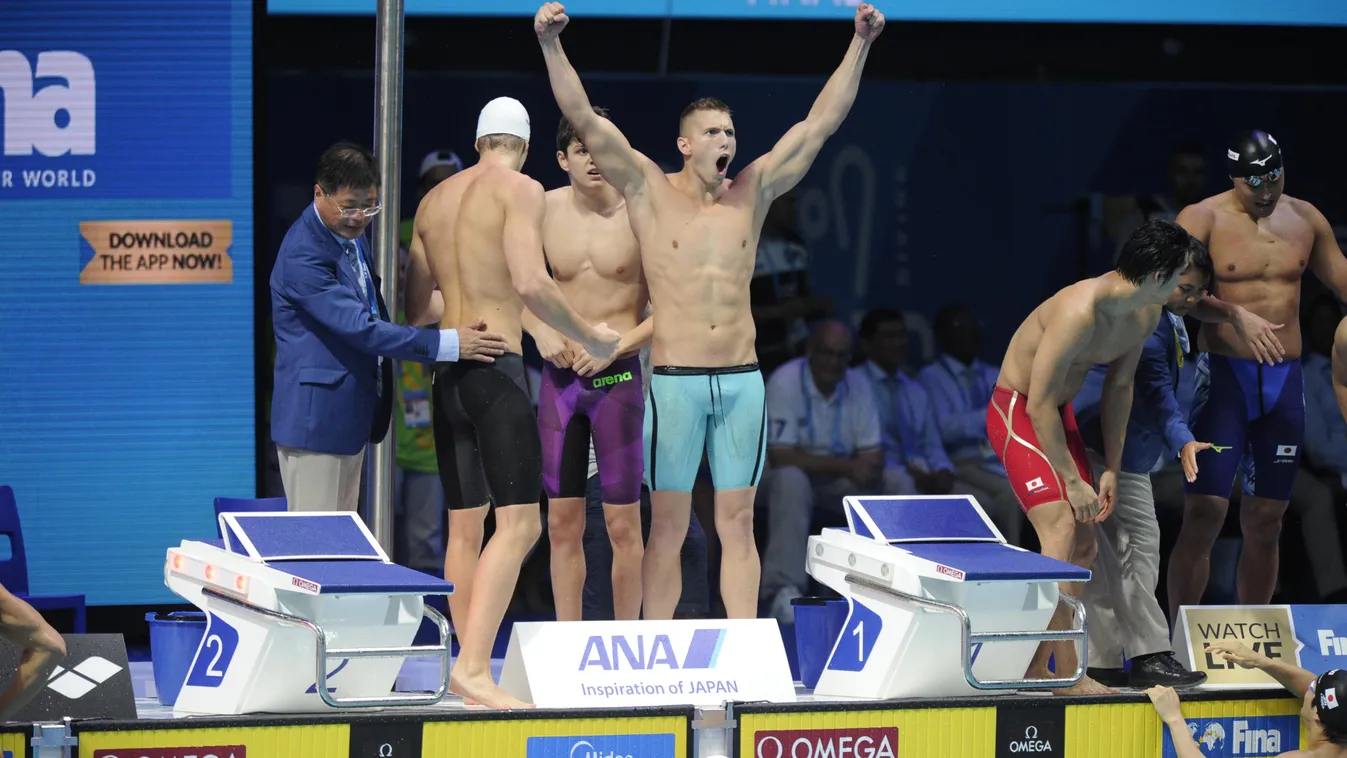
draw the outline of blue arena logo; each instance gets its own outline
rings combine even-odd
[[[547,737],[529,737],[526,743],[526,758],[674,758],[676,745],[675,736],[671,733],[658,734],[633,734]]]
[[[593,635],[588,638],[579,665],[580,672],[592,667],[607,670],[648,670],[660,667],[671,669],[714,669],[727,630],[721,629],[701,629],[694,632],[685,654],[679,658],[668,635]]]
[[[1189,731],[1205,758],[1222,758],[1276,756],[1284,752],[1297,749],[1299,743],[1300,725],[1298,716],[1267,716],[1267,717],[1187,719]],[[1177,754],[1167,728],[1163,737],[1162,758],[1177,758]]]

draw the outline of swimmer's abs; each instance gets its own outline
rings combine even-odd
[[[746,328],[717,325],[713,328],[700,323],[680,324],[673,320],[662,322],[658,311],[655,316],[655,335],[652,343],[651,360],[656,365],[720,367],[749,364],[757,361],[755,346],[756,332],[750,319]]]

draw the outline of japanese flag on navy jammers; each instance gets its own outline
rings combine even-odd
[[[1276,457],[1291,457],[1296,456],[1297,446],[1293,445],[1278,445],[1276,453]]]

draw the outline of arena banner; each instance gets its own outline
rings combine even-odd
[[[1180,620],[1175,626],[1173,645],[1177,658],[1193,670],[1208,673],[1206,688],[1242,688],[1257,687],[1280,688],[1279,684],[1267,674],[1259,670],[1243,668],[1207,651],[1207,644],[1223,641],[1236,641],[1273,659],[1287,659],[1299,665],[1299,649],[1292,606],[1284,605],[1259,606],[1184,606],[1180,608]]]
[[[420,754],[424,758],[460,758],[464,756],[490,756],[494,758],[613,758],[629,756],[633,758],[691,758],[690,730],[694,711],[687,709],[644,709],[639,712],[627,710],[571,718],[522,713],[471,713],[460,719],[425,723]]]
[[[800,703],[793,705],[735,704],[733,715],[737,725],[733,758],[921,758],[929,756],[958,756],[962,758],[993,758],[996,754],[997,715],[994,707],[940,707],[943,703],[935,700],[929,708],[893,708],[891,703],[876,703],[871,706],[858,703]]]

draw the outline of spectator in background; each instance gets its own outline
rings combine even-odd
[[[410,248],[414,234],[414,215],[420,202],[436,185],[463,170],[462,160],[452,150],[435,150],[426,155],[422,160],[419,172],[417,204],[405,207],[404,211],[412,212],[412,216],[402,220],[400,227],[400,239],[403,247]]]
[[[940,439],[940,430],[928,396],[921,385],[901,370],[907,359],[908,337],[902,315],[893,309],[872,309],[863,317],[860,332],[865,362],[856,369],[869,385],[878,415],[886,469],[898,469],[914,482],[915,488],[919,493],[942,495],[952,493],[955,483],[953,466]]]
[[[982,347],[977,317],[967,305],[953,304],[942,309],[936,316],[934,330],[941,353],[916,376],[930,399],[942,442],[953,463],[955,480],[960,490],[972,494],[989,514],[1009,543],[1019,546],[1025,518],[1004,470],[988,442],[986,427],[986,410],[1000,370],[978,357]]]
[[[789,360],[774,372],[767,385],[768,458],[772,467],[765,476],[769,527],[759,596],[770,603],[770,614],[785,623],[793,622],[792,600],[802,595],[806,585],[805,550],[816,505],[840,515],[843,496],[866,494],[916,494],[912,478],[903,467],[886,467],[879,420],[868,382],[859,370],[848,370],[853,342],[848,328],[838,321],[828,321],[817,326],[811,335],[805,357]]]
[[[1167,194],[1137,195],[1128,199],[1128,212],[1116,216],[1118,220],[1108,226],[1109,237],[1115,241],[1115,260],[1129,236],[1147,221],[1158,218],[1175,222],[1179,212],[1186,206],[1197,203],[1205,198],[1205,159],[1201,145],[1191,141],[1177,143],[1171,150],[1166,173],[1168,188]]]
[[[772,202],[764,221],[757,250],[754,275],[750,285],[752,311],[757,330],[756,349],[759,364],[764,374],[768,376],[783,363],[800,355],[800,350],[809,335],[806,319],[831,315],[833,308],[832,298],[812,296],[809,280],[809,254],[797,226],[797,191],[793,189]]]

